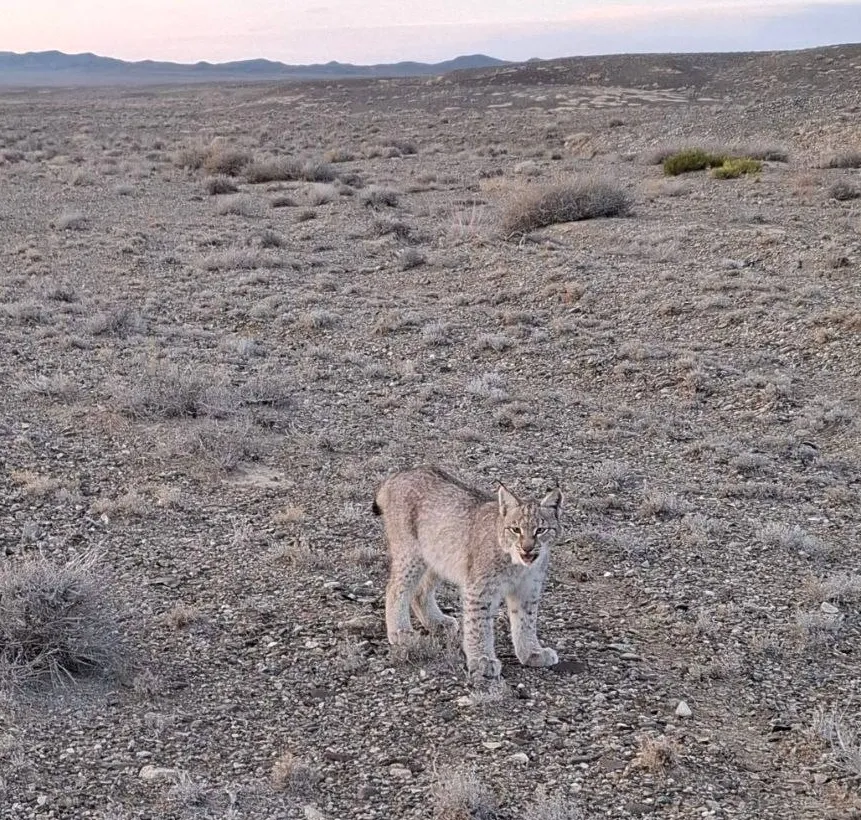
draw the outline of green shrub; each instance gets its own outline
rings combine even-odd
[[[631,202],[625,191],[610,183],[590,180],[576,180],[571,182],[548,186],[531,186],[514,195],[503,209],[500,219],[500,231],[505,238],[522,236],[533,230],[554,224],[595,218],[624,216],[630,212]]]
[[[712,169],[711,173],[714,178],[721,179],[734,179],[743,175],[760,173],[763,164],[760,161],[746,157],[739,157],[737,158],[728,158],[719,166]]]
[[[724,155],[714,154],[698,148],[681,150],[663,160],[663,166],[664,174],[674,176],[689,172],[698,171],[713,167],[722,165],[726,159]]]

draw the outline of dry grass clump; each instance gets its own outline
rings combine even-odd
[[[861,188],[845,181],[839,181],[831,186],[828,193],[829,198],[839,201],[848,201],[861,198]]]
[[[728,153],[738,157],[746,157],[757,160],[764,161],[785,163],[789,162],[789,155],[787,150],[783,147],[771,145],[753,144],[735,148]]]
[[[316,773],[310,766],[289,751],[285,751],[274,761],[270,774],[270,781],[274,790],[282,792],[303,792],[316,781]]]
[[[253,161],[245,170],[245,178],[249,183],[256,184],[277,181],[294,181],[302,178],[302,165],[298,160],[288,157],[280,157],[271,159]]]
[[[252,160],[251,155],[247,152],[219,142],[214,142],[208,145],[199,143],[187,146],[178,151],[174,158],[175,164],[180,167],[192,170],[202,170],[211,175],[222,175],[233,177],[240,175],[242,171]]]
[[[338,195],[338,191],[333,185],[325,183],[312,183],[307,189],[305,193],[306,199],[309,205],[314,206],[318,206],[331,203],[337,199]]]
[[[209,255],[202,260],[201,265],[204,270],[211,271],[236,270],[255,270],[261,268],[276,268],[281,266],[281,261],[274,255],[264,253],[257,249],[233,248]]]
[[[56,229],[61,231],[82,230],[87,227],[89,220],[87,216],[79,212],[65,212],[55,219],[53,224]]]
[[[336,148],[325,151],[324,158],[325,161],[333,164],[350,162],[356,159],[355,154],[343,148]]]
[[[834,713],[827,713],[819,706],[814,713],[811,729],[813,735],[825,741],[830,747],[830,758],[833,766],[855,778],[861,778],[861,736],[855,727],[850,724],[844,716]]]
[[[123,650],[118,624],[103,582],[96,575],[96,556],[90,554],[76,557],[61,565],[40,556],[0,566],[0,685],[18,687],[47,682],[55,684],[67,683],[86,676],[116,673],[120,669]]]
[[[132,385],[116,393],[115,400],[121,413],[135,418],[148,419],[195,418],[199,417],[226,418],[236,414],[241,406],[240,396],[221,379],[194,369],[169,366],[144,372]]]
[[[224,176],[215,176],[207,179],[205,183],[205,190],[210,195],[232,194],[237,193],[238,189],[236,185],[231,178]]]
[[[523,816],[523,820],[582,820],[583,814],[575,803],[560,796],[542,796],[528,806]]]
[[[646,737],[640,739],[640,747],[638,753],[633,762],[635,767],[651,773],[659,773],[666,772],[676,765],[678,755],[676,745],[666,736]]]
[[[189,427],[178,430],[169,448],[169,456],[193,460],[204,467],[206,473],[228,474],[233,472],[244,463],[258,460],[263,450],[263,442],[250,419],[241,417],[221,420],[212,417],[200,419],[191,423]]]
[[[419,267],[427,263],[427,259],[424,253],[415,248],[408,248],[398,252],[398,265],[401,271],[407,271]]]
[[[230,177],[239,176],[247,165],[251,163],[251,155],[246,151],[222,145],[215,145],[208,150],[203,163],[203,170],[209,175],[224,175]]]
[[[576,179],[569,182],[548,186],[531,186],[514,193],[504,206],[499,221],[500,231],[504,238],[520,237],[533,230],[555,224],[596,218],[625,216],[630,212],[631,204],[629,196],[620,188],[608,182]]]
[[[396,208],[399,203],[399,193],[391,189],[375,186],[370,186],[363,191],[360,198],[364,205],[375,209],[385,207]]]
[[[479,778],[474,767],[462,764],[457,766],[446,766],[440,769],[435,769],[435,777],[431,789],[433,804],[433,820],[494,820],[497,816],[496,800]]]
[[[823,167],[834,169],[856,169],[861,168],[861,151],[851,150],[853,151],[845,151],[834,154],[826,158]]]
[[[104,311],[97,312],[86,321],[85,325],[86,331],[95,336],[110,335],[124,337],[134,333],[141,332],[145,327],[144,319],[140,313],[127,305],[118,305]]]
[[[251,197],[246,195],[237,193],[220,198],[216,203],[215,208],[215,212],[220,215],[235,215],[249,217],[253,217],[259,215],[259,207],[257,201]]]

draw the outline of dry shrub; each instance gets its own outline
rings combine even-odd
[[[247,165],[251,164],[251,157],[249,152],[227,146],[216,145],[209,148],[203,163],[203,168],[206,173],[212,175],[224,175],[230,177],[239,176]]]
[[[236,185],[229,177],[221,176],[217,176],[206,179],[205,189],[209,195],[232,194],[237,193],[238,189]]]
[[[370,186],[361,194],[361,200],[364,205],[375,209],[383,207],[397,207],[399,202],[399,194],[395,190],[374,186]]]
[[[257,216],[260,212],[260,208],[258,204],[252,197],[238,193],[225,196],[216,201],[215,212],[220,215],[235,215],[249,217]]]
[[[617,217],[627,215],[630,211],[631,203],[627,193],[611,183],[593,180],[576,180],[548,186],[531,186],[513,194],[504,206],[500,218],[500,231],[504,238],[521,237],[533,230],[555,224],[604,217]]]
[[[171,366],[145,372],[128,388],[116,391],[114,397],[119,411],[131,417],[145,419],[166,419],[188,417],[226,418],[237,413],[241,403],[239,395],[226,384],[223,379],[191,369]]]
[[[641,738],[639,751],[633,763],[635,767],[654,774],[666,772],[676,766],[678,754],[675,744],[665,736],[649,737]]]
[[[317,780],[315,771],[307,764],[289,751],[285,751],[274,761],[270,774],[270,780],[273,788],[277,791],[295,793],[305,792]]]
[[[123,648],[116,615],[105,584],[96,573],[97,558],[92,554],[75,557],[61,566],[41,556],[0,566],[0,685],[6,684],[16,688],[46,681],[55,684],[67,683],[86,676],[116,673],[121,667]]]
[[[178,151],[174,158],[175,165],[192,170],[202,170],[211,175],[223,175],[231,177],[238,176],[251,161],[251,155],[247,152],[217,141],[206,145],[199,143],[186,146]]]
[[[493,796],[479,778],[474,767],[462,764],[457,766],[447,766],[441,769],[435,769],[435,777],[431,790],[433,801],[433,820],[493,820],[497,817],[496,802]]]
[[[861,151],[857,151],[853,150],[840,152],[827,157],[823,165],[825,168],[838,169],[856,169],[861,168]]]
[[[250,164],[245,170],[245,178],[250,183],[256,184],[277,181],[294,181],[302,178],[302,164],[297,160],[286,157],[264,160],[258,160]]]
[[[829,190],[829,198],[839,201],[848,201],[861,198],[861,188],[845,181],[840,181],[833,184]]]

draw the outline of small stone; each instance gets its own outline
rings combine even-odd
[[[688,704],[684,701],[680,700],[675,710],[675,716],[682,718],[688,718],[692,716],[692,711]]]
[[[396,764],[389,767],[389,774],[393,777],[405,780],[413,779],[411,770],[403,766],[402,766]]]
[[[150,782],[166,780],[172,780],[177,778],[179,773],[177,769],[164,767],[160,767],[149,764],[142,767],[139,772],[140,779]]]
[[[325,818],[321,811],[314,806],[310,804],[303,806],[303,810],[306,820],[325,820]]]
[[[824,613],[830,615],[839,615],[839,608],[835,605],[831,603],[826,601],[820,605],[820,610]]]
[[[529,758],[527,754],[523,752],[518,752],[511,755],[510,759],[514,762],[519,764],[526,765],[529,763]]]
[[[828,782],[830,776],[825,773],[821,772],[816,772],[813,777],[815,785],[823,785]]]
[[[481,744],[486,748],[490,750],[496,750],[502,747],[503,743],[499,741],[486,741]]]

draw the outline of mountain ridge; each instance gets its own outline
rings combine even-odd
[[[324,64],[294,65],[261,58],[215,63],[204,61],[189,63],[150,60],[130,61],[97,55],[90,52],[70,54],[54,50],[22,53],[0,50],[0,86],[140,85],[170,83],[224,81],[373,78],[396,77],[433,76],[466,69],[500,67],[510,63],[482,54],[462,55],[450,60],[434,63],[410,61],[369,65],[358,65],[333,61]]]

